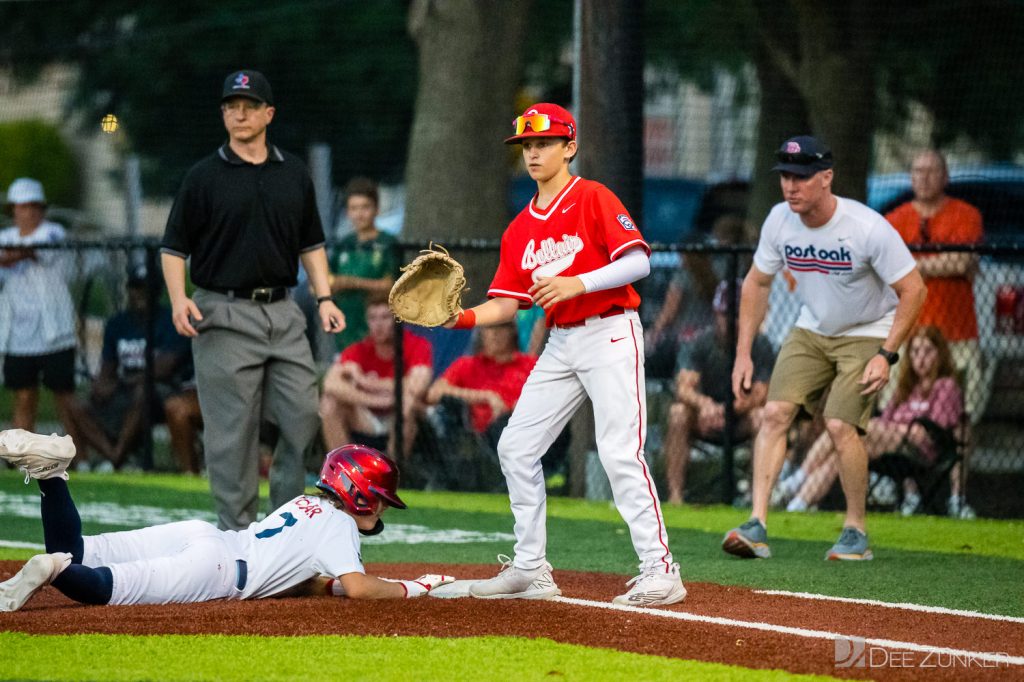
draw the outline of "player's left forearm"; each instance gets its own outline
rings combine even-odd
[[[925,285],[919,272],[916,268],[907,275],[892,285],[899,299],[895,312],[894,322],[888,336],[882,346],[890,352],[897,352],[904,342],[915,324],[924,302],[927,292]]]
[[[301,261],[308,275],[309,279],[314,295],[318,298],[331,295],[331,289],[328,283],[328,268],[326,252],[325,248],[321,247],[301,254]]]

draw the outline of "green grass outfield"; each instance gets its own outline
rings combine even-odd
[[[26,679],[251,679],[256,669],[260,679],[292,678],[309,670],[312,653],[330,647],[348,657],[331,670],[361,671],[367,679],[448,679],[487,678],[483,669],[452,671],[452,661],[489,661],[487,669],[506,679],[536,679],[561,674],[573,679],[642,679],[763,679],[763,672],[577,647],[540,640],[493,639],[427,640],[410,638],[364,641],[357,638],[147,637],[110,637],[106,636],[40,637],[3,632],[0,636],[0,677]],[[1024,522],[870,515],[869,530],[876,560],[863,563],[824,562],[824,553],[839,534],[842,518],[837,513],[773,514],[768,522],[774,557],[771,561],[742,561],[723,555],[718,545],[725,530],[747,518],[745,511],[717,506],[665,509],[670,539],[685,581],[700,581],[942,606],[1024,617]],[[73,495],[83,510],[86,534],[135,527],[154,512],[180,519],[211,514],[206,480],[168,475],[74,475],[70,484]],[[636,562],[624,524],[610,503],[553,498],[549,500],[549,558],[555,568],[632,574]],[[389,511],[385,519],[393,524],[414,525],[438,532],[455,530],[510,534],[512,521],[504,495],[403,492],[410,509]],[[15,471],[0,471],[0,559],[25,559],[37,551],[8,545],[43,542],[34,483],[26,486]],[[366,562],[490,563],[498,552],[512,554],[510,540],[451,543],[441,540],[417,544],[367,543],[362,552]],[[61,663],[53,664],[54,640],[60,641]],[[137,662],[125,670],[124,660]]]

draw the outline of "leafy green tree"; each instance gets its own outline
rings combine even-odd
[[[106,112],[117,115],[134,151],[142,154],[149,192],[174,193],[186,168],[225,140],[218,107],[223,79],[231,71],[248,67],[262,71],[272,83],[278,111],[271,129],[271,140],[303,156],[309,143],[326,142],[334,151],[334,173],[339,183],[356,174],[394,180],[402,174],[416,82],[415,51],[405,29],[406,3],[399,0],[301,0],[263,4],[237,0],[138,3],[119,0],[65,0],[56,2],[0,4],[0,63],[10,64],[20,78],[31,78],[44,65],[59,61],[76,64],[81,71],[71,105],[85,114],[86,125],[97,125]]]
[[[779,196],[776,180],[765,172],[776,146],[787,136],[809,131],[829,141],[837,155],[836,191],[844,195],[863,198],[872,159],[874,134],[879,130],[901,132],[915,103],[922,104],[935,118],[930,143],[941,146],[962,137],[995,160],[1009,160],[1024,147],[1024,112],[1015,86],[1024,75],[1024,61],[1019,58],[1019,37],[1024,34],[1024,4],[1007,0],[980,0],[970,3],[936,0],[902,4],[875,0],[740,0],[736,2],[647,0],[648,59],[710,88],[716,68],[735,71],[754,63],[761,91],[761,118],[750,217],[758,222]]]
[[[61,206],[72,206],[77,203],[79,188],[78,168],[70,148],[53,125],[39,120],[26,120],[0,124],[0,158],[3,162],[0,166],[0,193],[4,192],[16,177],[26,176],[34,178],[43,183],[49,204]]]

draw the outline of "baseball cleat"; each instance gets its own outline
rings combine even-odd
[[[742,525],[727,532],[722,543],[722,549],[726,552],[742,558],[771,558],[771,552],[767,542],[767,531],[758,519],[751,519]]]
[[[839,538],[826,555],[826,560],[848,560],[852,561],[873,560],[873,554],[868,545],[868,538],[866,534],[852,527],[844,527]]]
[[[0,457],[24,472],[26,484],[31,479],[45,479],[59,477],[67,479],[66,469],[76,454],[76,448],[70,436],[58,436],[54,434],[47,436],[19,429],[0,430]]]
[[[641,607],[662,606],[682,602],[688,593],[682,583],[679,573],[679,563],[672,563],[667,573],[662,567],[656,567],[644,571],[630,580],[626,584],[632,586],[626,593],[618,596],[612,600],[614,604]]]
[[[499,554],[498,559],[502,564],[502,569],[496,577],[477,582],[469,587],[469,594],[474,597],[484,599],[549,599],[562,593],[552,578],[552,567],[547,563],[536,569],[528,570],[515,567],[512,561],[507,555]]]
[[[72,556],[68,553],[39,554],[28,560],[21,570],[10,579],[0,584],[0,612],[11,612],[16,611],[24,605],[26,601],[43,587],[51,583],[64,570],[71,564]]]

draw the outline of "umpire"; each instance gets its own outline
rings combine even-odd
[[[345,327],[344,317],[331,300],[323,229],[318,215],[312,182],[302,160],[267,143],[267,128],[275,115],[271,86],[261,73],[246,69],[230,74],[224,82],[221,111],[229,142],[195,165],[187,174],[170,213],[162,244],[162,263],[177,332],[192,339],[200,404],[205,424],[204,447],[211,488],[222,529],[242,529],[258,519],[258,431],[263,415],[281,427],[270,473],[270,509],[281,506],[304,490],[303,454],[318,433],[317,376],[305,330],[305,316],[287,292],[296,284],[300,257],[315,291],[323,329],[334,334]],[[186,294],[186,259],[190,259],[191,278],[197,288],[192,300]]]

